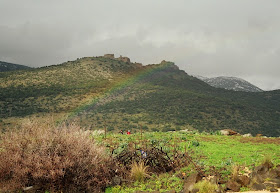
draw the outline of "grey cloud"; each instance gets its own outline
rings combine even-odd
[[[112,53],[129,56],[132,60],[146,64],[159,62],[164,59],[173,61],[188,73],[212,77],[221,75],[236,76],[250,81],[263,89],[280,89],[280,78],[277,73],[280,69],[279,61],[280,37],[280,15],[279,11],[280,1],[276,0],[265,1],[261,0],[237,0],[233,1],[215,0],[179,0],[175,1],[165,0],[117,0],[96,1],[88,0],[81,1],[67,0],[57,1],[53,0],[45,1],[25,0],[24,2],[19,0],[0,0],[0,59],[12,62],[34,66],[39,66],[55,64],[85,56],[103,55],[105,53]]]

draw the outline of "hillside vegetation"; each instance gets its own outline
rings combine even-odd
[[[0,62],[0,72],[5,72],[9,71],[22,70],[30,69],[30,67],[22,65],[10,63],[5,62],[1,61]]]
[[[280,90],[256,93],[237,92],[214,88],[180,70],[174,63],[164,61],[160,63],[146,66],[136,63],[132,63],[126,58],[117,58],[107,57],[88,57],[79,59],[61,64],[26,71],[4,72],[0,73],[0,124],[6,128],[12,119],[15,123],[19,117],[35,116],[39,118],[52,114],[61,114],[67,117],[67,122],[76,121],[82,126],[94,129],[106,128],[110,130],[128,129],[133,130],[141,129],[155,131],[161,130],[165,131],[196,128],[201,131],[213,131],[226,128],[232,129],[242,133],[250,133],[255,134],[260,133],[271,136],[280,136]]]

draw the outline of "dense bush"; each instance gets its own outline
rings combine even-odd
[[[106,154],[104,149],[96,145],[90,135],[89,131],[86,131],[74,125],[57,128],[49,126],[44,128],[34,124],[29,124],[18,131],[7,133],[2,135],[0,141],[0,191],[13,190],[20,190],[25,187],[34,186],[38,187],[43,190],[70,192],[82,192],[86,191],[95,192],[105,188],[110,182],[112,177],[115,176],[115,166],[113,161]]]

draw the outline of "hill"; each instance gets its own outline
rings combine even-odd
[[[10,63],[5,62],[1,61],[0,62],[0,72],[4,72],[17,70],[21,70],[30,69],[30,67],[22,65]]]
[[[263,90],[243,79],[234,77],[229,77],[223,76],[211,78],[201,77],[202,76],[197,76],[197,78],[198,78],[210,85],[217,88],[223,88],[229,90],[239,91],[252,92],[262,92]]]
[[[94,129],[103,129],[105,125],[108,130],[128,129],[133,130],[141,129],[156,131],[160,130],[165,131],[185,129],[197,129],[201,131],[213,131],[226,128],[232,129],[242,133],[250,133],[255,134],[260,133],[271,136],[280,136],[280,122],[279,118],[280,106],[280,91],[261,92],[257,93],[237,92],[214,88],[200,80],[189,75],[177,67],[174,63],[163,61],[159,64],[155,64],[144,66],[138,63],[131,63],[127,57],[114,58],[111,54],[103,57],[88,57],[66,62],[62,64],[24,71],[16,71],[12,73],[2,73],[0,84],[0,102],[2,126],[5,127],[21,117],[29,117],[43,118],[52,114],[56,120],[61,119],[81,124],[83,126]]]

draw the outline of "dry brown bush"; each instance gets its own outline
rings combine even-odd
[[[93,139],[90,137],[90,133],[74,125],[57,128],[51,126],[45,127],[41,127],[35,124],[28,124],[18,131],[7,133],[1,136],[0,143],[0,191],[20,190],[24,187],[33,186],[39,187],[43,190],[48,190],[52,192],[58,191],[69,192],[81,192],[85,191],[96,192],[105,188],[115,174],[116,166],[110,157],[105,153],[105,149],[95,144]]]

